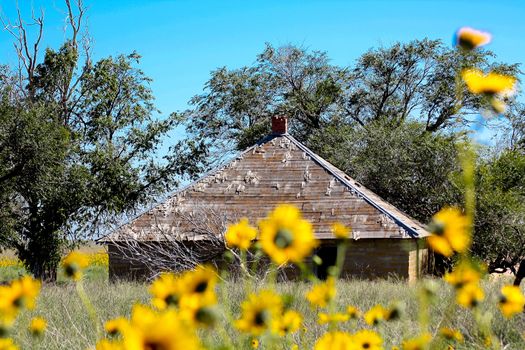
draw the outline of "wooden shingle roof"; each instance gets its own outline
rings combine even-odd
[[[160,240],[167,235],[188,239],[199,239],[199,233],[195,228],[195,222],[207,215],[220,216],[230,223],[247,216],[253,225],[277,205],[283,203],[293,204],[302,210],[303,216],[313,224],[317,239],[333,239],[330,228],[331,224],[338,221],[353,228],[353,239],[382,238],[415,238],[429,236],[424,226],[387,202],[317,155],[288,134],[284,133],[271,135],[243,152],[226,164],[206,174],[198,180],[169,196],[166,200],[140,215],[101,240],[125,240],[129,237],[146,240]]]

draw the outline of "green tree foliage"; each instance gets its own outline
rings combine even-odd
[[[395,128],[384,122],[369,123],[367,129],[336,125],[325,128],[314,134],[311,141],[316,147],[318,153],[373,191],[379,194],[386,200],[422,222],[428,222],[432,215],[445,205],[461,201],[460,193],[452,175],[460,170],[457,158],[456,143],[461,139],[458,135],[441,132],[429,133],[425,131],[425,124],[417,122],[407,122]]]
[[[175,183],[177,176],[184,174],[188,159],[179,145],[175,145],[170,153],[161,159],[155,154],[164,136],[174,126],[175,116],[159,118],[149,86],[150,81],[138,67],[140,57],[136,53],[105,58],[94,63],[89,59],[88,50],[81,55],[76,39],[84,9],[80,8],[71,24],[72,36],[57,50],[48,48],[41,63],[29,65],[24,80],[17,79],[25,72],[4,68],[0,77],[1,98],[0,113],[0,245],[15,249],[19,257],[35,276],[54,279],[59,259],[65,248],[105,227],[114,217],[123,213],[130,213],[149,202],[156,195],[163,193]],[[185,149],[191,151],[195,144],[189,144]],[[192,165],[197,167],[198,161],[192,159]],[[70,14],[74,11],[67,2]],[[28,57],[20,56],[22,61]]]
[[[468,93],[464,87],[459,97],[455,88],[458,71],[470,64],[512,74],[517,73],[518,65],[509,65],[493,62],[493,53],[485,51],[462,52],[446,46],[439,41],[424,39],[402,44],[397,43],[388,48],[372,49],[361,56],[352,67],[340,67],[332,65],[325,53],[291,46],[276,48],[268,45],[252,66],[229,70],[224,67],[212,72],[203,94],[193,97],[190,102],[193,107],[179,117],[178,123],[185,127],[190,139],[199,139],[206,143],[206,149],[213,149],[220,155],[247,147],[268,133],[270,128],[269,117],[276,114],[285,114],[290,118],[290,129],[295,137],[310,146],[309,138],[313,132],[338,122],[348,126],[366,128],[369,123],[382,122],[394,128],[408,121],[415,120],[425,125],[425,130],[431,132],[462,127],[468,124],[468,116],[476,113],[483,105],[483,100]]]
[[[515,273],[514,267],[525,257],[525,154],[520,150],[507,150],[492,159],[482,161],[477,172],[477,210],[475,222],[475,231],[473,251],[476,255],[488,263],[490,272],[504,272],[508,269]]]
[[[220,68],[212,73],[204,94],[193,97],[189,103],[194,107],[180,116],[179,124],[184,126],[190,139],[204,140],[207,149],[214,150],[217,155],[229,154],[235,150],[239,150],[251,145],[270,132],[270,116],[278,114],[283,114],[294,118],[291,127],[295,136],[305,142],[312,130],[322,127],[326,121],[332,118],[334,108],[342,90],[344,70],[329,64],[326,54],[315,51],[311,53],[297,47],[289,46],[276,49],[268,45],[258,57],[254,66],[231,70]]]

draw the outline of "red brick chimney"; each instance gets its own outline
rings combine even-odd
[[[272,133],[275,134],[284,134],[288,133],[288,128],[287,117],[285,116],[281,116],[277,115],[279,116],[272,116]]]

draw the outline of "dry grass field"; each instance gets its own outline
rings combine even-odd
[[[96,332],[75,290],[75,284],[61,278],[57,284],[44,284],[35,310],[23,312],[17,321],[13,337],[22,349],[85,349],[94,347],[96,340]],[[376,304],[388,305],[395,301],[404,306],[403,316],[399,320],[382,324],[378,329],[383,335],[386,350],[400,344],[403,338],[417,335],[419,331],[418,294],[419,284],[410,285],[401,280],[378,280],[374,281],[352,280],[338,281],[336,310],[345,310],[350,304],[366,311]],[[118,316],[129,316],[133,303],[149,303],[148,285],[144,283],[124,282],[109,283],[107,276],[107,267],[100,265],[89,266],[85,273],[85,288],[96,309],[100,324]],[[466,340],[455,349],[485,349],[484,343],[477,332],[472,314],[469,310],[457,309],[447,321],[445,315],[448,307],[454,304],[453,290],[446,283],[436,280],[438,302],[430,307],[431,331],[435,332],[445,324],[461,331]],[[525,349],[525,343],[521,335],[525,330],[525,313],[508,320],[502,317],[497,308],[496,303],[501,285],[511,281],[507,276],[482,282],[487,301],[495,301],[482,304],[481,312],[489,311],[494,316],[492,323],[495,334],[501,339],[505,349]],[[317,310],[310,307],[304,296],[312,284],[300,282],[288,282],[277,285],[277,290],[283,294],[291,294],[295,296],[292,307],[304,315],[304,329],[293,335],[295,341],[301,344],[301,349],[311,349],[314,343],[327,329],[327,325],[319,325],[317,321]],[[218,294],[221,307],[227,314],[236,316],[240,313],[240,305],[245,296],[240,281],[229,281],[219,285]],[[33,316],[41,316],[48,320],[48,329],[43,338],[34,340],[28,332],[26,326]],[[231,334],[236,349],[251,349],[250,337],[235,337],[236,332],[227,326],[225,330]],[[0,279],[7,280],[23,271],[18,267],[0,267]],[[360,320],[345,323],[341,328],[350,331],[370,327]],[[212,330],[202,330],[202,338],[207,340],[207,344],[213,344],[219,334]],[[220,319],[223,324],[229,323],[224,319]]]

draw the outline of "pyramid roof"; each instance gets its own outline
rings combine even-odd
[[[278,204],[287,203],[300,207],[304,217],[312,223],[317,239],[333,239],[331,224],[339,222],[351,227],[353,239],[390,238],[421,238],[429,235],[424,226],[374,193],[316,154],[287,133],[274,133],[241,153],[229,162],[207,173],[198,180],[168,196],[165,200],[146,211],[99,241],[119,241],[131,238],[141,240],[162,240],[168,237],[190,240],[205,239],[207,234],[222,234],[227,225],[247,216],[254,225]]]

